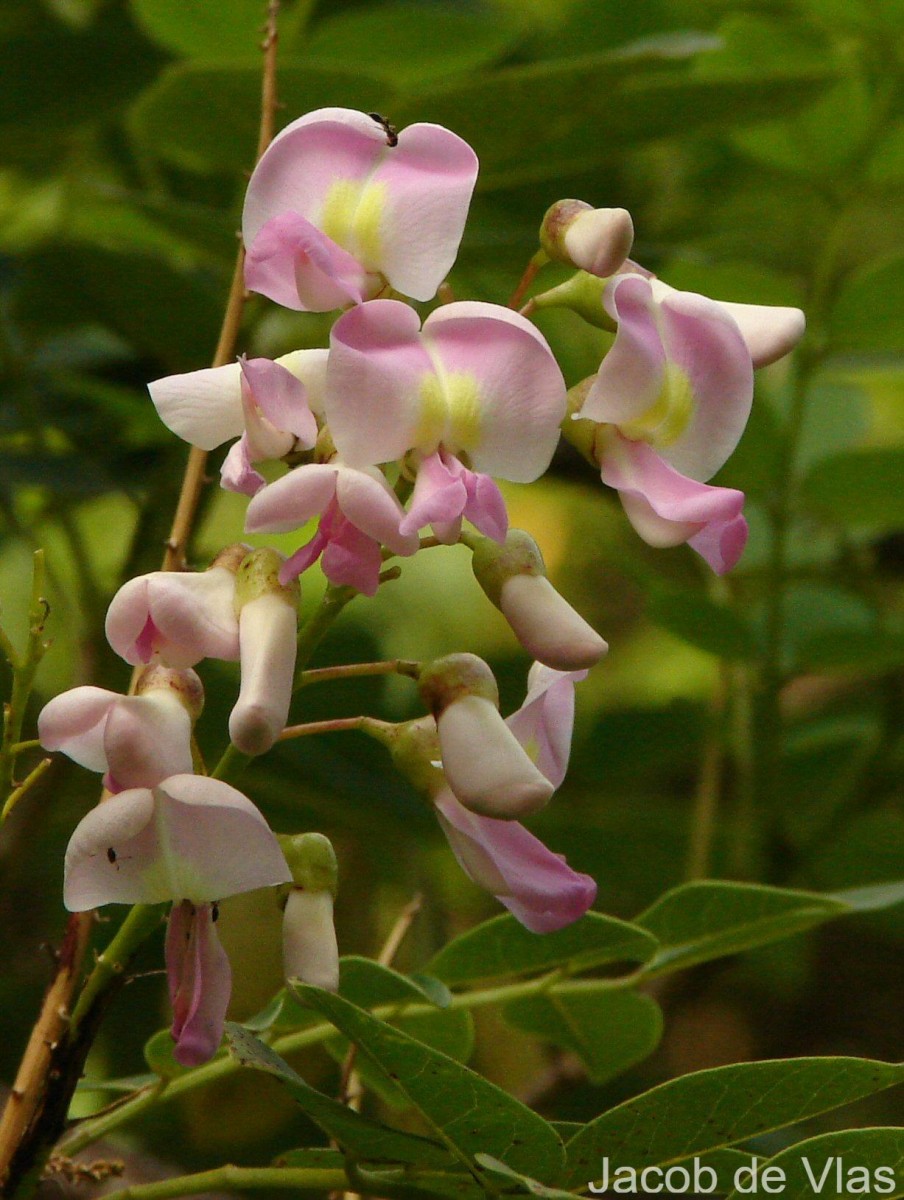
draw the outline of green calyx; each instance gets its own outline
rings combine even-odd
[[[416,790],[432,798],[441,790],[445,783],[442,771],[436,764],[440,758],[440,750],[436,725],[432,718],[427,717],[397,726],[389,747],[394,765]]]
[[[436,660],[422,669],[419,679],[419,689],[422,700],[437,719],[454,701],[470,694],[489,700],[497,709],[499,704],[498,688],[491,670],[487,664],[477,656],[469,653],[456,653]]]
[[[590,324],[613,333],[617,326],[603,306],[603,293],[608,279],[595,276],[583,271],[578,271],[561,285],[533,297],[533,303],[537,309],[563,307],[572,310]]]
[[[539,238],[541,247],[551,260],[569,264],[571,260],[564,243],[564,235],[575,219],[583,213],[593,211],[593,206],[583,201],[572,199],[566,199],[555,202],[545,213],[540,229]]]
[[[311,892],[327,891],[335,898],[338,888],[338,864],[332,844],[326,836],[315,831],[296,835],[276,835],[293,878],[295,886]]]
[[[244,557],[237,571],[234,601],[235,612],[238,616],[245,604],[264,595],[277,595],[293,608],[297,609],[300,596],[300,587],[297,579],[284,586],[279,580],[279,571],[285,559],[277,550],[267,547],[263,547],[252,551]]]
[[[172,693],[187,711],[193,723],[200,717],[204,706],[204,689],[200,677],[190,668],[181,669],[166,667],[156,663],[143,668],[137,678],[134,689],[134,695],[139,696],[155,691],[164,691]]]
[[[490,538],[482,538],[473,546],[472,569],[479,584],[489,599],[497,608],[501,608],[500,599],[503,586],[507,580],[517,575],[525,575],[546,577],[545,565],[539,548],[533,538],[524,530],[510,529],[502,546]]]

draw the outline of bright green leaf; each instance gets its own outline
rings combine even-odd
[[[660,1042],[663,1025],[662,1013],[654,998],[634,992],[607,987],[602,980],[596,986],[588,980],[586,990],[571,992],[552,992],[513,1001],[505,1006],[504,1015],[514,1025],[576,1053],[585,1064],[592,1082],[601,1084],[649,1056]]]
[[[577,922],[558,931],[542,935],[530,933],[509,914],[504,914],[470,930],[446,945],[428,965],[428,970],[450,985],[543,971],[567,964],[572,972],[618,961],[645,962],[656,953],[656,941],[649,933],[618,919],[590,912]]]
[[[259,0],[216,0],[215,5],[182,0],[130,0],[138,24],[148,35],[162,46],[176,54],[205,59],[223,59],[233,56],[245,56],[257,63],[260,72],[261,48],[266,10]]]
[[[594,1178],[603,1156],[617,1156],[617,1164],[638,1167],[673,1163],[783,1127],[846,1104],[904,1081],[904,1066],[862,1059],[838,1057],[778,1060],[737,1064],[681,1076],[623,1103],[590,1123],[567,1144],[566,1186],[583,1186]]]
[[[334,995],[312,987],[297,986],[297,995],[320,1011],[390,1079],[398,1085],[436,1133],[465,1165],[479,1152],[489,1153],[531,1176],[554,1181],[562,1166],[562,1147],[558,1136],[542,1118],[500,1089],[461,1064],[437,1052]]]

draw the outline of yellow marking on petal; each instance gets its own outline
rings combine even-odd
[[[467,372],[431,372],[423,376],[419,385],[421,413],[413,444],[427,454],[433,452],[441,443],[453,454],[473,450],[479,443],[481,428],[481,400],[478,380]]]
[[[666,447],[674,443],[686,430],[693,416],[694,404],[693,390],[688,374],[672,362],[665,364],[663,383],[658,398],[643,414],[633,420],[619,424],[619,431],[630,440],[643,440],[655,447]]]
[[[380,229],[386,205],[386,185],[381,182],[360,182],[352,180],[338,180],[329,190],[320,213],[319,225],[323,233],[351,254],[369,271],[379,270],[381,248]]]

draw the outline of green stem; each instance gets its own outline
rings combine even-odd
[[[52,764],[52,759],[46,758],[38,763],[26,777],[24,781],[9,794],[0,812],[0,822],[5,820],[18,802],[39,780]]]
[[[43,638],[48,605],[43,596],[45,581],[44,551],[34,551],[31,597],[29,612],[29,630],[24,653],[17,657],[11,647],[3,646],[8,658],[10,649],[13,655],[10,659],[13,675],[10,700],[4,709],[3,735],[0,744],[0,794],[6,797],[15,790],[14,771],[15,748],[21,741],[21,733],[28,701],[37,669],[46,648]]]
[[[151,1183],[133,1185],[107,1194],[110,1200],[159,1200],[203,1193],[242,1190],[266,1190],[270,1189],[327,1192],[345,1190],[350,1186],[345,1170],[324,1168],[246,1167],[227,1164],[219,1168]]]
[[[59,1152],[71,1156],[134,1119],[156,1103],[169,1100],[232,1075],[243,1069],[237,1060],[223,1056],[167,1082],[164,1087],[154,1085],[104,1112],[85,1119],[60,1143]],[[587,979],[560,981],[559,971],[533,979],[453,995],[449,1009],[471,1009],[546,993],[555,996],[597,991],[602,988],[621,990],[653,978],[669,969],[666,964],[661,968],[640,968],[628,975],[609,980]],[[336,1035],[334,1025],[323,1023],[274,1039],[271,1049],[284,1057],[302,1049],[318,1045]],[[373,1015],[380,1019],[397,1018],[402,1012],[408,1018],[436,1013],[435,1007],[425,1002],[402,1006],[395,1002],[373,1008]]]
[[[299,631],[297,646],[295,688],[303,686],[307,666],[320,641],[346,605],[359,594],[354,588],[343,586],[339,587],[331,585],[327,587],[319,606]]]
[[[86,980],[72,1014],[70,1024],[70,1037],[74,1038],[82,1021],[96,1000],[107,988],[114,977],[123,974],[130,959],[140,944],[160,926],[161,912],[159,905],[138,904],[132,907],[118,930],[106,948],[98,957],[91,973]]]
[[[286,727],[279,737],[280,741],[293,739],[299,737],[331,732],[356,731],[368,732],[382,741],[386,740],[384,735],[397,728],[396,725],[365,716],[328,719]]]
[[[296,689],[313,685],[318,683],[349,678],[395,674],[405,675],[417,679],[420,673],[420,663],[408,660],[395,659],[387,661],[340,665],[304,671],[297,678]]]

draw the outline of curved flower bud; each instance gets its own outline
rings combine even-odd
[[[531,482],[546,470],[558,441],[560,423],[565,414],[565,388],[561,372],[544,338],[527,319],[500,306],[478,302],[451,303],[435,310],[420,327],[418,316],[408,305],[393,300],[376,300],[344,314],[333,326],[327,376],[327,404],[330,428],[340,457],[351,466],[362,467],[398,460],[413,449],[425,459],[440,449],[466,462],[475,471],[519,482]]]
[[[316,432],[311,423],[311,414],[322,414],[328,350],[318,348],[292,352],[275,360],[253,359],[195,371],[161,378],[148,385],[149,393],[163,423],[180,438],[204,450],[210,450],[246,432],[250,413],[251,429],[256,429],[258,438],[267,428],[265,421],[285,435],[292,434],[289,450],[297,437],[312,445]],[[286,379],[283,372],[288,373],[301,390]]]
[[[283,922],[283,957],[285,977],[290,981],[294,979],[335,992],[339,984],[339,955],[333,919],[333,903],[337,888],[338,867],[334,850],[328,838],[318,833],[307,833],[280,839],[295,883],[286,900]]]
[[[152,667],[145,671],[137,686],[139,694],[127,696],[90,686],[75,688],[56,697],[45,706],[38,718],[38,735],[45,749],[58,750],[90,770],[105,772],[104,786],[114,792],[136,787],[152,787],[168,776],[192,770],[191,730],[203,704],[203,687],[195,672]]]
[[[382,564],[381,545],[386,544],[395,554],[412,555],[418,548],[417,532],[400,532],[405,513],[382,473],[375,468],[353,469],[336,460],[329,463],[309,464],[296,468],[258,493],[247,507],[246,528],[250,532],[285,532],[298,528],[317,514],[323,515],[314,538],[285,561],[278,577],[284,584],[305,570],[323,554],[323,571],[333,584],[352,586],[370,596],[377,591]]]
[[[278,844],[261,813],[244,795],[225,783],[206,777],[183,774],[166,779],[153,788],[130,789],[112,797],[89,812],[76,827],[66,850],[64,902],[69,911],[85,911],[107,903],[154,903],[187,899],[195,905],[209,904],[227,895],[290,881],[290,873]]]
[[[526,928],[537,933],[553,932],[577,920],[592,906],[598,887],[593,879],[570,868],[563,857],[551,851],[517,821],[498,820],[469,811],[456,799],[451,790],[445,788],[435,798],[434,803],[440,824],[461,867],[474,882],[496,896]]]
[[[206,656],[232,662],[239,657],[238,624],[234,609],[235,572],[251,547],[237,543],[223,550],[204,572],[156,572],[129,580],[114,596],[106,616],[106,636],[113,649],[129,664],[138,665],[156,659],[168,666],[179,668],[190,667]]]
[[[296,655],[297,619],[299,592],[297,582],[285,586],[278,581],[284,559],[275,549],[263,548],[252,552],[243,562],[236,580],[235,606],[238,613],[241,669],[240,693],[229,719],[230,739],[245,754],[258,755],[270,749],[284,727],[290,705]]]
[[[722,306],[701,296],[668,289],[658,300],[653,281],[634,273],[615,276],[605,288],[604,303],[619,326],[616,336],[577,417],[614,425],[629,440],[647,443],[677,471],[704,482],[723,465],[739,441],[749,415],[753,393],[753,371],[750,356],[737,325]]]
[[[477,159],[470,147],[453,133],[437,125],[417,124],[390,135],[385,125],[369,115],[342,108],[324,108],[292,122],[270,143],[249,180],[243,215],[243,234],[247,251],[245,273],[247,286],[292,309],[327,311],[375,296],[387,284],[418,301],[431,299],[455,260],[477,174]]]
[[[577,670],[594,665],[608,650],[607,644],[555,589],[546,576],[545,565],[537,543],[523,530],[510,530],[502,548],[486,538],[474,547],[472,566],[476,579],[492,603],[502,612],[522,646],[538,661],[558,670]]]
[[[419,692],[436,719],[444,773],[454,794],[467,808],[484,815],[510,819],[534,812],[543,807],[552,795],[554,787],[534,765],[498,712],[498,691],[491,671],[483,661],[471,654],[455,654],[435,661],[422,671],[419,680]]]
[[[617,489],[627,517],[644,541],[655,547],[673,546],[686,542],[702,556],[717,574],[723,574],[737,564],[747,540],[748,526],[742,513],[744,494],[738,490],[707,485],[681,475],[643,442],[630,441],[612,430],[596,440],[602,481]]]
[[[540,228],[540,244],[551,260],[565,263],[598,277],[607,277],[615,273],[626,260],[633,244],[634,228],[630,214],[623,208],[596,209],[584,202],[570,199],[558,201],[547,210]]]
[[[174,1057],[182,1066],[199,1066],[213,1057],[221,1042],[232,982],[229,960],[215,932],[216,905],[206,904],[196,906],[185,900],[172,906],[168,924],[165,951],[169,993],[173,1014],[171,1034],[175,1042]]]

